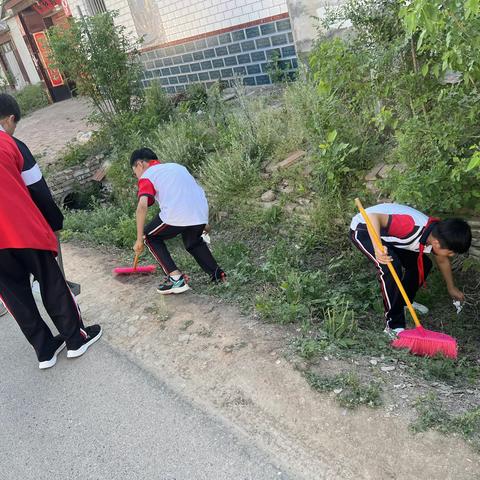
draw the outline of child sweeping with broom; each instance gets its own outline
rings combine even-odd
[[[200,266],[210,277],[213,282],[226,282],[226,275],[216,262],[202,236],[208,221],[208,205],[205,193],[185,167],[174,163],[161,163],[154,152],[148,148],[142,148],[133,152],[130,159],[131,168],[138,179],[138,204],[136,213],[137,229],[137,239],[133,248],[137,256],[143,251],[144,242],[163,269],[167,276],[164,282],[157,289],[160,294],[179,294],[189,289],[188,279],[177,267],[164,242],[181,234],[185,248],[195,259]],[[152,222],[145,226],[147,210],[156,200],[159,204],[161,212]]]
[[[387,266],[390,261],[401,279],[408,297],[412,302],[419,287],[423,285],[433,264],[425,254],[432,253],[445,281],[449,293],[454,300],[464,301],[464,294],[455,286],[449,257],[457,253],[466,253],[470,247],[472,236],[470,226],[465,221],[455,218],[443,220],[427,216],[411,207],[392,203],[390,204],[380,204],[366,209],[372,225],[386,248],[387,252],[380,251],[371,237],[361,214],[357,214],[352,220],[350,228],[350,238],[354,244],[376,267],[383,298],[386,323],[385,332],[393,338],[406,329],[404,308],[405,302]]]

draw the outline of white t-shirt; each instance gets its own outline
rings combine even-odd
[[[188,226],[208,224],[208,203],[204,191],[184,166],[174,163],[167,163],[163,164],[155,160],[150,162],[150,166],[142,175],[138,183],[138,197],[145,196],[149,197],[149,205],[153,204],[154,199],[158,202],[161,210],[159,216],[163,223],[174,226]]]

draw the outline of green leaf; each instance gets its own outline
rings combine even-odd
[[[476,152],[472,157],[466,169],[467,172],[472,170],[475,168],[480,167],[480,152]]]
[[[327,142],[331,144],[332,143],[334,142],[337,136],[337,131],[335,130],[331,130],[327,135]]]
[[[466,0],[464,5],[465,11],[465,19],[469,19],[469,17],[473,15],[473,16],[478,15],[480,7],[480,1],[478,0]]]
[[[424,64],[421,69],[421,73],[423,77],[426,77],[427,73],[428,75],[429,68],[428,64]]]

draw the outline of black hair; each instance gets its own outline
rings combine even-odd
[[[2,93],[0,96],[0,120],[13,114],[16,124],[20,121],[21,117],[21,113],[20,108],[15,98],[8,94]]]
[[[440,242],[441,247],[452,251],[456,253],[464,253],[468,251],[471,245],[472,237],[471,228],[467,222],[459,218],[451,218],[439,222],[435,224],[431,232],[432,236]]]
[[[143,148],[135,150],[131,155],[130,160],[130,166],[133,167],[136,163],[138,161],[145,161],[147,162],[151,160],[157,160],[158,158],[155,152],[148,148]]]

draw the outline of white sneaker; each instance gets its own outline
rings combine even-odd
[[[67,358],[76,358],[82,356],[88,349],[92,345],[99,340],[102,334],[102,330],[100,325],[92,325],[85,328],[85,332],[86,336],[81,346],[75,350],[67,350]]]
[[[62,342],[58,348],[56,350],[51,358],[51,359],[44,361],[39,362],[39,369],[47,369],[53,367],[56,363],[58,354],[66,347],[66,343]]]
[[[424,305],[416,302],[412,302],[412,306],[417,313],[425,315],[426,314],[429,312],[429,308]],[[404,308],[405,310],[405,315],[408,310],[408,308],[406,305]]]
[[[399,328],[391,329],[389,326],[385,327],[384,332],[388,337],[392,339],[396,339],[400,333],[404,331],[406,329],[404,328]]]

